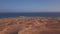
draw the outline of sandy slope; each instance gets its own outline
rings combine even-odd
[[[60,34],[60,18],[52,18],[48,17],[50,18],[44,17],[17,17],[15,18],[0,18],[0,34]]]

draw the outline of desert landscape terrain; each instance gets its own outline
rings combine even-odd
[[[60,34],[60,17],[56,18],[46,17],[12,17],[10,18],[0,18],[0,34]]]

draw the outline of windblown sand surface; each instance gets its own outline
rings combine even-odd
[[[60,34],[60,18],[53,18],[41,17],[18,17],[16,18],[0,18],[0,34]]]

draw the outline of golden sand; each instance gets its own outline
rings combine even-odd
[[[56,18],[44,17],[17,17],[15,18],[0,18],[0,34],[60,34],[60,18]]]

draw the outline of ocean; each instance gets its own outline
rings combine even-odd
[[[2,18],[13,17],[25,16],[30,17],[60,17],[60,12],[32,12],[30,13],[0,13],[0,18]]]

